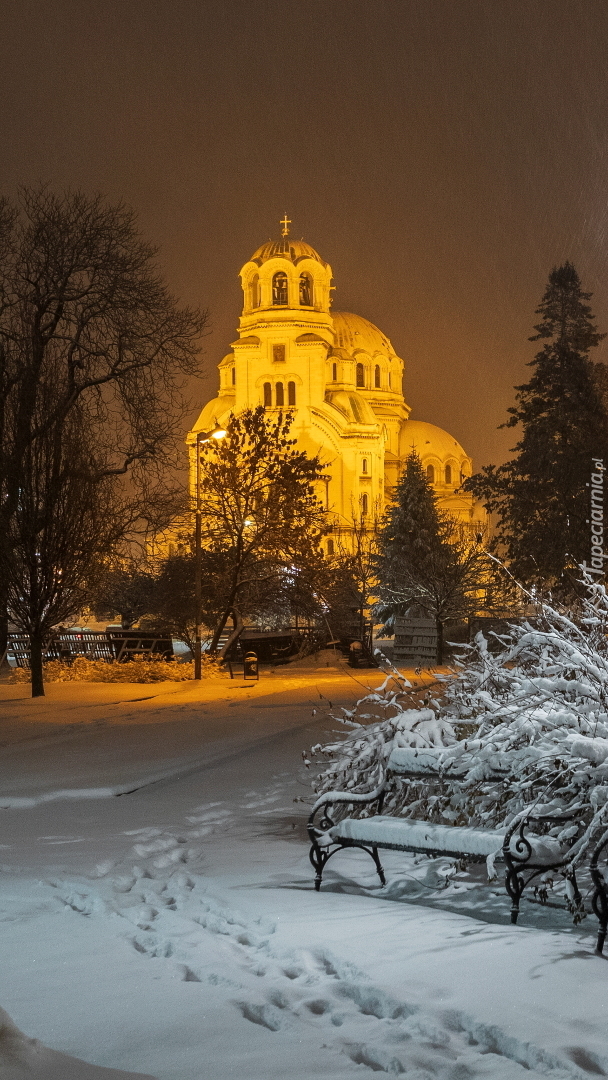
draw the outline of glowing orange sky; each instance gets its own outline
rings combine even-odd
[[[169,284],[182,299],[210,308],[213,333],[205,342],[210,375],[196,391],[200,404],[215,391],[216,365],[235,336],[240,300],[237,271],[261,241],[279,234],[278,220],[287,210],[294,235],[307,239],[334,268],[336,309],[356,311],[381,327],[406,362],[406,396],[415,417],[447,427],[463,444],[478,465],[502,459],[515,434],[496,430],[513,398],[512,386],[526,380],[534,313],[551,267],[569,257],[576,264],[602,329],[608,329],[607,220],[608,6],[593,0],[318,0],[148,0],[147,4],[112,0],[4,0],[0,54],[4,191],[11,196],[19,185],[41,181],[103,192],[136,208],[144,234],[158,244]],[[606,342],[594,358],[607,358]]]

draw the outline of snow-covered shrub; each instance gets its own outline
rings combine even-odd
[[[403,708],[403,694],[388,695],[385,686],[375,697],[385,699],[388,719],[367,725],[357,719],[369,696],[345,720],[352,728],[345,740],[312,750],[316,761],[325,765],[314,786],[318,793],[334,790],[372,791],[385,777],[387,759],[393,747],[443,745],[441,769],[458,766],[459,778],[438,781],[395,779],[387,790],[384,813],[497,828],[510,822],[514,815],[542,798],[543,808],[570,819],[553,826],[550,833],[563,838],[593,830],[602,822],[608,801],[608,597],[603,587],[589,583],[587,595],[575,616],[542,604],[535,619],[511,626],[507,635],[499,639],[498,654],[492,655],[480,633],[443,693],[427,710]],[[504,780],[491,777],[497,767],[508,771]],[[357,806],[350,806],[347,813],[357,814]]]
[[[313,783],[314,790],[319,794],[332,790],[350,790],[362,792],[375,789],[384,779],[389,755],[395,747],[437,747],[450,746],[456,742],[455,730],[448,717],[441,714],[436,701],[431,702],[435,707],[411,708],[408,693],[409,683],[397,674],[397,679],[390,674],[376,691],[359,700],[352,710],[344,709],[334,718],[352,729],[343,740],[324,745],[318,744],[312,748],[306,762],[322,765],[322,771]],[[386,713],[386,718],[370,723],[366,721],[382,712]],[[360,813],[364,817],[368,811],[362,806]]]
[[[178,663],[149,657],[121,662],[114,661],[92,660],[85,657],[78,657],[72,663],[56,660],[48,661],[44,666],[44,682],[110,682],[149,683],[165,681],[188,681],[194,678],[194,662]],[[13,670],[8,681],[12,683],[20,683],[29,682],[31,677],[29,670],[18,668]],[[203,676],[219,672],[219,665],[203,655]]]

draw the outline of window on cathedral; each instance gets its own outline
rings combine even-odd
[[[295,382],[290,381],[288,384],[288,406],[296,406],[296,386]]]
[[[259,277],[257,274],[251,279],[250,286],[250,306],[253,308],[257,308],[260,304],[260,292]]]
[[[452,482],[452,472],[451,467],[449,464],[445,466],[445,483],[451,486]]]
[[[282,382],[277,382],[275,389],[275,396],[276,406],[284,406],[284,387]]]
[[[272,346],[273,362],[284,362],[286,353],[285,344],[275,344]]]
[[[361,470],[363,474],[367,474],[368,470],[368,461],[366,458],[362,459],[362,463]]]
[[[361,497],[361,516],[363,517],[368,514],[368,508],[369,498],[366,492]]]
[[[278,272],[273,276],[272,283],[272,299],[273,305],[287,305],[288,301],[288,282],[287,275],[283,272]]]
[[[272,390],[270,382],[266,382],[263,386],[264,407],[272,407]]]
[[[426,469],[426,474],[427,478],[430,483],[435,483],[435,471],[433,465],[429,464]]]
[[[300,304],[303,306],[312,306],[313,300],[313,287],[311,275],[307,273],[301,273],[299,281],[299,294]]]
[[[333,363],[332,366],[332,379],[334,382],[337,381],[337,363]]]
[[[333,556],[334,554],[334,543],[333,539],[329,538],[327,542],[327,552],[328,556]]]
[[[374,369],[374,384],[375,388],[380,388],[381,384],[381,377],[380,366],[376,365]]]
[[[236,381],[236,370],[234,366],[231,369],[231,381],[232,385],[235,385]]]
[[[356,364],[356,387],[365,387],[365,372],[364,365],[360,363]]]
[[[391,389],[391,374],[389,371],[388,376],[388,388]]]

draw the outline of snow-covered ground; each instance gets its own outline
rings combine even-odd
[[[575,928],[560,909],[524,905],[520,927],[508,925],[508,903],[499,884],[486,885],[481,869],[455,872],[449,859],[430,860],[383,852],[389,886],[379,889],[371,861],[360,852],[344,852],[327,865],[322,893],[313,892],[305,830],[308,807],[293,799],[310,793],[310,777],[301,764],[301,750],[327,738],[338,726],[328,719],[327,702],[351,704],[375,676],[322,667],[263,676],[258,684],[211,679],[198,688],[190,684],[127,685],[53,684],[44,700],[30,702],[26,687],[0,685],[0,834],[1,1006],[31,1041],[0,1025],[0,1080],[101,1080],[142,1074],[162,1080],[252,1080],[366,1077],[374,1072],[425,1080],[550,1076],[556,1079],[608,1074],[608,967],[593,954],[595,918]]]

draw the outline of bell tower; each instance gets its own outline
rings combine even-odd
[[[239,327],[239,338],[232,345],[235,404],[236,411],[258,404],[270,409],[283,407],[298,410],[323,399],[326,376],[326,357],[333,345],[334,333],[330,310],[332,269],[310,245],[289,236],[290,221],[286,214],[281,222],[281,239],[263,244],[243,267],[240,273],[243,295],[243,307]]]

